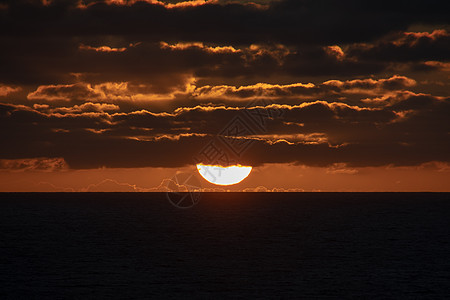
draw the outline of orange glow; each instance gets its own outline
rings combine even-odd
[[[225,167],[217,165],[211,165],[197,164],[197,169],[201,176],[207,181],[214,184],[223,186],[236,184],[240,182],[246,178],[250,173],[253,167],[249,166],[234,165]]]

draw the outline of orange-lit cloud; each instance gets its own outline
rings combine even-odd
[[[35,92],[28,94],[27,98],[30,100],[61,101],[69,101],[73,99],[95,99],[101,97],[102,95],[88,84],[80,83],[75,84],[61,85],[55,85],[39,86]]]
[[[233,86],[206,86],[195,89],[193,96],[201,99],[202,98],[228,97],[235,98],[271,97],[275,97],[295,95],[296,92],[300,92],[299,95],[303,90],[307,94],[306,90],[312,89],[316,86],[311,83],[305,84],[299,83],[284,85],[276,85],[264,83],[258,83],[253,85],[237,87]]]
[[[126,47],[118,48],[112,48],[108,46],[106,46],[94,47],[81,44],[79,48],[79,49],[84,50],[90,50],[98,52],[123,52],[127,50],[127,48]]]
[[[286,57],[292,53],[287,47],[281,44],[277,44],[273,45],[269,44],[252,44],[247,47],[236,48],[236,47],[227,45],[223,46],[208,46],[201,42],[182,42],[173,44],[169,44],[165,42],[160,42],[161,49],[167,49],[180,52],[193,49],[196,50],[211,54],[237,54],[247,63],[256,61],[258,59],[265,57],[270,57],[277,61],[279,65],[283,64]]]
[[[108,82],[97,84],[91,84],[83,82],[65,85],[46,85],[40,86],[34,91],[28,94],[27,99],[33,101],[43,101],[47,102],[58,101],[83,101],[88,102],[99,101],[112,103],[117,102],[123,102],[165,100],[169,100],[175,98],[177,94],[185,94],[190,92],[195,88],[189,81],[179,90],[175,90],[171,92],[163,93],[143,93],[136,91],[134,87],[130,87],[130,84],[126,82]]]
[[[79,46],[80,51],[81,50],[89,51],[102,52],[123,52],[127,50],[129,48],[125,47],[121,47],[117,48],[118,47],[103,46],[95,47],[87,45],[81,44]],[[129,47],[134,47],[140,45],[138,44],[142,44],[139,42],[137,43],[131,43],[130,42]]]
[[[95,103],[89,102],[79,105],[75,105],[71,107],[59,107],[52,109],[45,108],[50,112],[53,113],[59,113],[63,114],[68,113],[75,113],[96,112],[105,112],[118,111],[120,110],[119,106],[113,104],[103,103]]]
[[[336,57],[336,59],[341,60],[344,58],[345,54],[342,49],[342,48],[336,45],[332,45],[334,46],[329,46],[325,47],[326,52],[330,55]]]
[[[416,80],[403,76],[395,75],[390,78],[377,80],[369,78],[370,79],[361,79],[349,80],[345,81],[333,80],[327,81],[322,84],[329,86],[338,87],[341,92],[350,93],[370,92],[372,91],[375,93],[382,93],[391,90],[397,90],[407,88],[416,85]]]
[[[394,61],[397,63],[408,61],[428,61],[446,59],[449,48],[450,35],[445,29],[436,29],[432,33],[424,32],[402,32],[386,37],[386,39],[380,40],[373,43],[359,43],[349,46],[348,52],[350,56],[358,58],[359,60],[364,59],[384,61]]]
[[[6,96],[12,93],[14,93],[19,91],[22,89],[19,87],[13,87],[1,84],[0,85],[0,96]]]
[[[443,70],[444,71],[449,72],[450,70],[450,63],[448,62],[431,61],[427,61],[423,63],[426,64],[424,65],[431,67]]]
[[[195,84],[195,78],[191,78],[182,86],[167,93],[141,93],[132,88],[127,82],[116,83],[108,82],[99,84],[79,83],[67,85],[57,85],[39,86],[35,91],[28,94],[28,99],[35,101],[69,101],[73,100],[90,101],[117,102],[168,100],[179,98],[192,98],[204,101],[212,99],[241,100],[249,100],[261,98],[271,99],[301,97],[301,99],[311,99],[339,94],[343,95],[359,94],[368,96],[383,95],[392,91],[401,91],[416,85],[416,80],[403,76],[395,75],[386,79],[359,79],[343,81],[337,80],[330,80],[319,84],[307,83],[279,84],[259,83],[251,85],[239,86],[220,85],[216,86],[207,85],[198,87]]]
[[[130,6],[135,4],[135,3],[140,1],[155,5],[159,5],[169,9],[178,8],[194,7],[209,4],[214,4],[219,2],[216,0],[199,0],[183,1],[175,3],[167,3],[163,1],[155,0],[105,0],[105,3],[109,4],[118,5],[125,5]]]
[[[311,165],[332,166],[337,163],[345,163],[350,169],[356,166],[403,165],[414,165],[434,160],[445,161],[447,132],[444,126],[438,125],[445,121],[449,105],[449,98],[410,93],[386,105],[371,107],[352,105],[340,102],[312,101],[295,105],[273,104],[248,107],[218,106],[200,106],[179,108],[170,113],[166,112],[155,113],[144,110],[129,112],[115,112],[116,107],[88,104],[85,112],[79,105],[73,108],[57,109],[39,105],[34,109],[24,106],[3,106],[7,123],[14,124],[20,123],[21,132],[4,132],[6,137],[12,134],[21,136],[23,140],[34,141],[37,137],[48,141],[48,145],[58,145],[58,156],[63,157],[72,168],[91,168],[97,166],[180,166],[189,163],[203,144],[219,133],[236,114],[242,114],[246,118],[257,113],[282,112],[282,119],[272,118],[266,121],[266,132],[261,132],[254,128],[249,133],[235,137],[223,135],[228,139],[251,141],[253,151],[240,158],[243,164],[255,165],[274,162],[281,163],[290,162]],[[73,153],[69,137],[75,141],[85,139],[88,146],[95,142],[99,154],[87,154],[88,148],[77,146],[82,152]],[[11,151],[20,140],[13,140],[1,151]],[[120,153],[126,149],[137,152],[131,157],[122,157]],[[438,146],[431,148],[424,141],[431,137]],[[37,119],[40,123],[39,131],[28,129],[33,127]],[[20,117],[25,112],[31,120],[28,124]],[[45,143],[39,143],[40,151],[48,151]],[[144,155],[151,148],[151,159]],[[109,152],[109,156],[97,156],[105,151]],[[247,126],[253,126],[250,119]]]
[[[203,43],[199,42],[188,42],[172,44],[169,44],[165,42],[161,42],[160,44],[162,49],[179,50],[186,50],[192,48],[196,48],[207,52],[214,53],[240,53],[243,51],[230,46],[215,46],[217,47],[205,46]]]
[[[430,33],[426,32],[405,32],[403,38],[399,40],[394,42],[395,45],[400,45],[406,43],[410,45],[411,46],[413,46],[420,42],[421,39],[432,40],[430,41],[435,41],[440,38],[445,37],[449,37],[449,36],[448,32],[444,29],[437,29]]]

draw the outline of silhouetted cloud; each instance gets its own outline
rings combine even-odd
[[[233,158],[244,164],[288,163],[327,167],[329,174],[354,174],[355,167],[388,165],[415,166],[431,162],[449,163],[449,106],[450,36],[448,32],[450,2],[437,0],[391,1],[324,1],[302,0],[260,1],[256,4],[249,1],[125,1],[121,0],[89,1],[70,0],[58,1],[23,0],[15,1],[0,0],[0,113],[1,167],[6,170],[49,170],[109,167],[179,167],[194,163],[195,157],[212,140],[218,140],[225,153],[236,152],[228,143],[252,146]],[[227,130],[232,122],[239,122],[245,133],[234,136]],[[112,182],[104,182],[127,190],[134,187]]]
[[[447,135],[449,129],[447,119],[450,112],[450,99],[411,93],[377,107],[362,107],[336,102],[315,101],[294,105],[275,104],[251,107],[201,106],[177,109],[172,113],[154,113],[143,110],[129,113],[116,113],[96,108],[85,111],[79,107],[43,112],[24,106],[1,105],[2,135],[7,142],[1,150],[1,155],[10,159],[35,156],[62,157],[73,168],[163,166],[170,167],[181,166],[193,163],[193,158],[209,140],[218,134],[237,115],[276,111],[282,113],[283,118],[267,118],[264,133],[248,118],[243,123],[250,128],[249,134],[231,137],[253,141],[251,151],[239,158],[243,162],[253,165],[265,163],[298,163],[310,165],[332,165],[338,163],[346,163],[350,166],[395,165],[412,165],[434,160],[447,162],[449,146]]]
[[[348,54],[362,60],[388,61],[395,62],[442,60],[448,61],[450,57],[450,34],[445,30],[439,29],[430,33],[426,32],[401,32],[385,38],[374,43],[370,44],[365,43],[352,45],[349,47]]]
[[[448,33],[443,29],[428,33],[403,32],[410,26],[416,24],[449,24],[446,12],[450,5],[444,1],[386,2],[326,1],[319,4],[314,1],[279,1],[263,7],[239,2],[225,4],[199,1],[165,5],[160,1],[98,1],[84,2],[75,0],[43,2],[42,1],[6,1],[0,13],[0,36],[2,36],[0,82],[7,84],[43,85],[62,84],[73,84],[76,77],[90,83],[121,82],[145,83],[154,90],[166,91],[185,82],[188,77],[215,78],[255,77],[262,74],[273,76],[358,76],[384,72],[390,68],[389,62],[424,61],[447,61],[449,50]]]
[[[0,159],[0,170],[21,171],[43,171],[50,172],[67,170],[69,168],[63,158],[44,158],[40,157],[40,158],[28,158],[14,159]]]

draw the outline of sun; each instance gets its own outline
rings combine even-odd
[[[225,167],[216,165],[211,165],[197,164],[197,169],[201,176],[207,181],[214,184],[223,186],[236,184],[240,182],[246,178],[250,173],[253,167],[249,166],[234,165]]]

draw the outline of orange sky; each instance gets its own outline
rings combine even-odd
[[[199,179],[200,187],[208,191],[212,191],[212,189],[238,191],[310,191],[340,191],[344,192],[359,191],[382,191],[411,192],[428,191],[445,192],[449,191],[448,179],[450,170],[449,165],[431,163],[418,167],[405,167],[347,168],[338,165],[330,168],[319,168],[281,164],[272,164],[254,168],[248,178],[238,184],[226,187],[213,185],[202,179]],[[16,172],[0,171],[0,192],[29,191],[51,192],[58,191],[104,191],[108,192],[119,191],[141,192],[150,191],[165,191],[167,184],[164,180],[172,178],[178,172],[195,173],[196,171],[192,166],[183,168],[135,168],[80,170],[67,170],[55,172],[35,171],[24,171]]]
[[[63,1],[20,0],[0,4],[0,158],[0,191],[158,191],[177,172],[195,170],[195,163],[228,165],[241,164],[255,167],[249,177],[229,190],[362,191],[449,191],[450,133],[450,26],[446,6],[438,7],[421,0],[411,7],[384,2],[325,1],[321,2],[288,0],[270,1],[139,1],[73,0]],[[202,188],[210,189],[214,186],[201,179]]]

